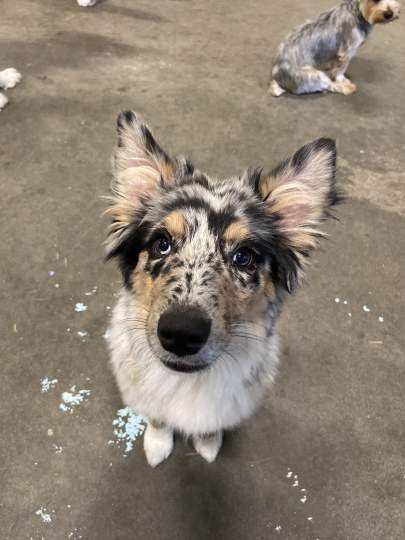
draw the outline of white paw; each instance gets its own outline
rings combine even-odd
[[[15,68],[9,68],[0,72],[0,83],[3,88],[6,89],[12,88],[21,81],[22,76],[21,75]]]
[[[211,463],[215,460],[222,445],[222,431],[212,436],[208,437],[193,437],[193,441],[195,449],[207,462]]]
[[[95,4],[97,0],[77,0],[78,5],[82,7],[89,7],[95,5]]]
[[[1,110],[5,107],[8,102],[8,99],[6,95],[2,93],[0,93],[0,110]]]
[[[273,79],[270,84],[269,88],[269,92],[272,96],[277,97],[281,96],[285,91],[284,89],[280,87],[278,83]]]
[[[171,453],[174,447],[173,436],[173,431],[166,427],[161,427],[157,428],[148,423],[144,437],[144,449],[148,463],[153,468],[155,467],[165,460]]]

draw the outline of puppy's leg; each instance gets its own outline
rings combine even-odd
[[[1,92],[0,93],[0,111],[7,105],[8,101],[8,99],[6,95]]]
[[[339,74],[341,75],[338,75],[333,83],[332,87],[332,91],[335,92],[341,93],[345,95],[349,95],[353,93],[357,90],[357,86],[351,81],[347,78],[346,78],[344,74]]]
[[[7,89],[12,88],[21,81],[22,76],[21,75],[15,68],[7,68],[7,69],[0,71],[0,88]]]
[[[222,440],[223,436],[221,431],[213,434],[198,436],[193,436],[193,442],[195,449],[206,461],[210,463],[215,460],[222,445]]]
[[[173,431],[163,424],[156,424],[149,422],[146,429],[144,437],[144,449],[149,465],[154,468],[166,459],[171,453],[174,447],[173,436]]]

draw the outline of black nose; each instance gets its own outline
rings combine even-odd
[[[384,17],[386,20],[390,20],[393,16],[394,15],[393,11],[389,9],[390,10],[385,11],[384,13]]]
[[[166,350],[173,353],[179,357],[196,354],[203,346],[206,342],[209,336],[211,327],[211,321],[204,313],[201,309],[194,307],[176,307],[169,309],[161,315],[158,324],[157,333],[162,346]]]

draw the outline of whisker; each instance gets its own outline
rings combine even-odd
[[[266,325],[262,323],[254,322],[256,321],[252,321],[245,319],[247,320],[239,320],[231,322],[230,325],[232,327],[238,327],[255,326],[259,328],[261,328],[266,329]]]
[[[236,333],[230,332],[230,334],[231,336],[249,340],[254,341],[261,343],[264,343],[266,340],[266,338],[250,334],[246,333]]]

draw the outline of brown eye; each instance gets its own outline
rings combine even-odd
[[[172,248],[170,240],[166,237],[162,236],[155,240],[155,241],[153,245],[153,250],[155,255],[159,257],[162,256],[166,256],[170,253]]]
[[[253,253],[250,249],[246,248],[241,248],[234,252],[232,259],[232,261],[237,267],[244,268],[250,267],[253,263],[254,261],[254,257]]]

